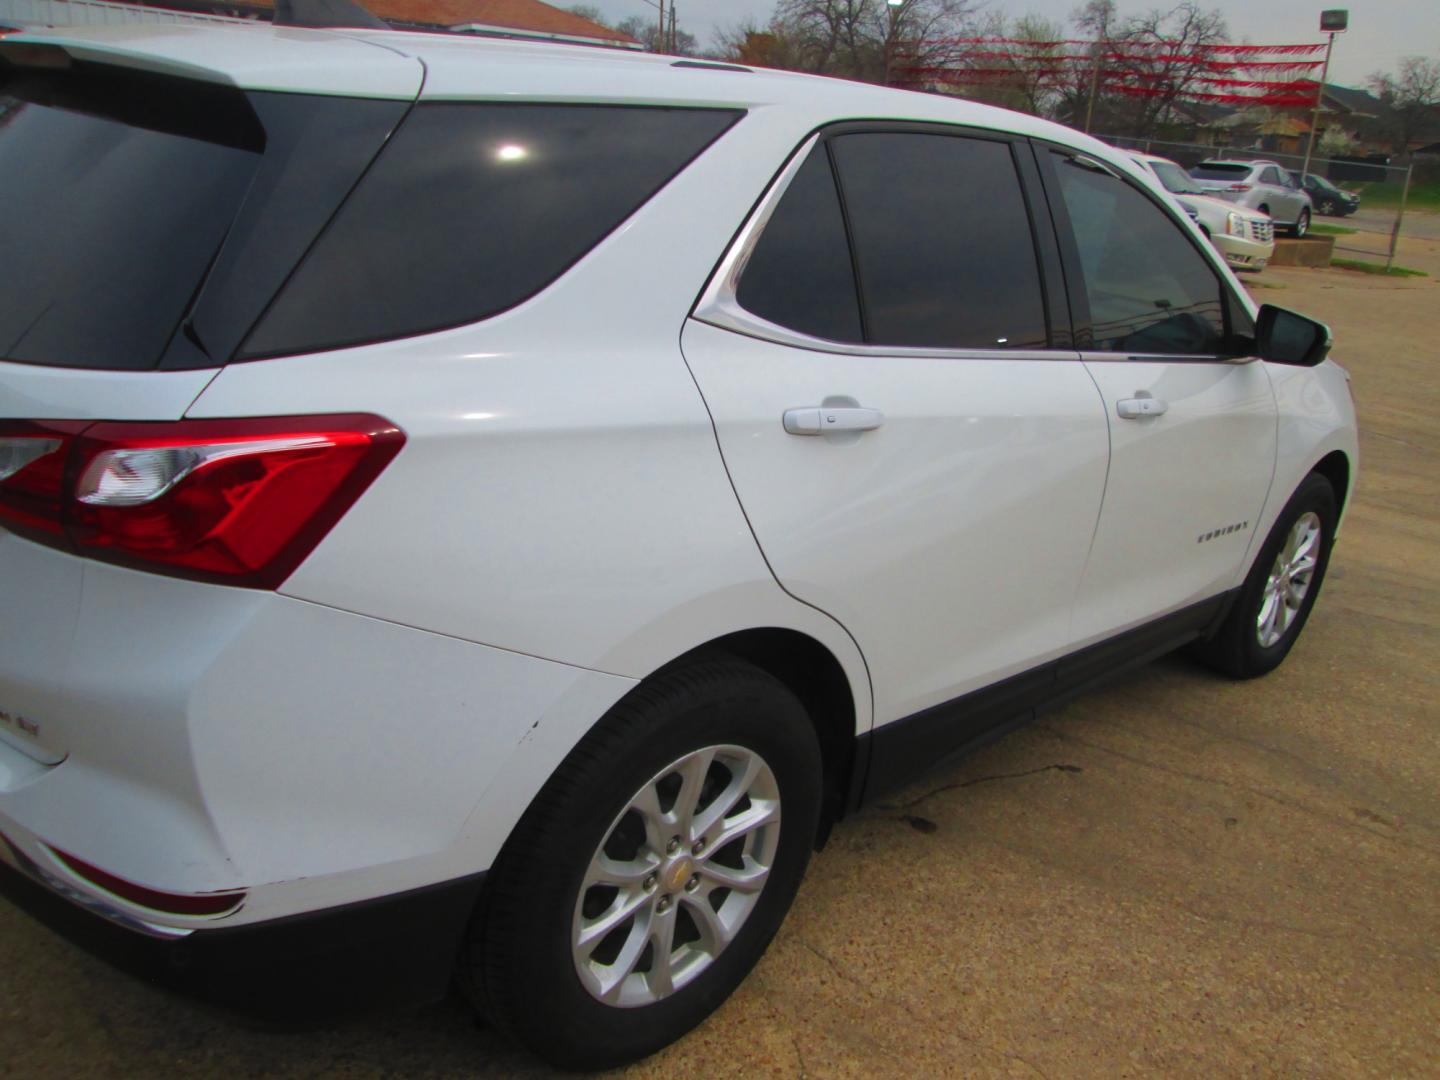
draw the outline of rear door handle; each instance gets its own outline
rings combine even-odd
[[[1165,401],[1147,395],[1124,399],[1117,402],[1117,412],[1119,417],[1125,419],[1138,419],[1163,415],[1168,411],[1168,405]]]
[[[832,432],[860,432],[873,430],[882,426],[885,419],[883,413],[876,409],[857,407],[811,407],[786,410],[783,418],[784,428],[788,433],[798,435],[820,435]]]

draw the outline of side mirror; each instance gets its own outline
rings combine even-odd
[[[1256,323],[1257,355],[1264,360],[1288,365],[1312,367],[1321,363],[1328,355],[1332,342],[1331,332],[1325,325],[1288,310],[1267,304],[1261,306]]]

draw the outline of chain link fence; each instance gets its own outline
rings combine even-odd
[[[1401,166],[1382,158],[1327,158],[1311,156],[1308,174],[1361,197],[1358,208],[1350,211],[1344,200],[1322,187],[1310,191],[1313,208],[1312,224],[1323,234],[1335,229],[1346,230],[1334,235],[1336,254],[1392,266],[1412,187],[1418,179],[1440,180],[1440,158],[1418,157]],[[1279,164],[1298,181],[1304,164],[1304,154],[1261,149],[1176,142],[1100,134],[1099,138],[1121,149],[1169,158],[1188,170],[1204,160],[1252,161],[1263,160]]]

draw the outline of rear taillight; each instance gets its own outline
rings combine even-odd
[[[0,527],[42,542],[62,542],[61,511],[64,471],[74,436],[87,425],[80,423],[34,421],[0,421]]]
[[[14,475],[17,480],[28,476],[45,493],[48,531],[22,521],[31,538],[72,547],[78,554],[180,576],[256,588],[276,588],[314,548],[404,444],[404,435],[390,422],[368,414],[153,423],[98,423],[67,432],[61,444]],[[0,443],[43,435],[0,428]],[[8,503],[0,502],[0,524],[11,526]],[[17,460],[39,451],[34,444],[16,450]],[[0,494],[11,482],[0,479]]]
[[[1251,190],[1252,185],[1243,183],[1236,183],[1230,185],[1227,190],[1234,192],[1245,192]]]

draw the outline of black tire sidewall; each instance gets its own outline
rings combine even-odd
[[[822,768],[813,729],[799,701],[782,684],[752,666],[733,660],[663,677],[644,694],[622,703],[624,731],[596,755],[591,767],[556,800],[540,847],[503,853],[496,873],[524,879],[527,903],[491,913],[472,948],[488,952],[489,970],[503,972],[504,986],[491,987],[491,1000],[505,996],[506,1026],[535,1052],[563,1068],[598,1069],[630,1062],[658,1050],[697,1025],[728,997],[766,950],[797,892],[813,847],[821,800]],[[734,941],[697,979],[667,999],[641,1008],[619,1009],[592,999],[575,972],[571,950],[572,918],[584,870],[628,799],[666,765],[703,746],[732,743],[757,752],[771,768],[780,787],[782,811],[779,847],[765,890]],[[505,944],[528,941],[527,963],[504,959]]]
[[[1319,474],[1310,474],[1283,508],[1253,565],[1221,636],[1231,638],[1223,644],[1234,675],[1250,677],[1271,672],[1284,660],[1298,639],[1320,594],[1334,542],[1338,514],[1335,493],[1329,481]],[[1309,590],[1288,630],[1278,642],[1268,648],[1260,645],[1255,626],[1263,602],[1265,586],[1275,561],[1296,521],[1306,512],[1315,512],[1320,519],[1322,533],[1320,550]]]

